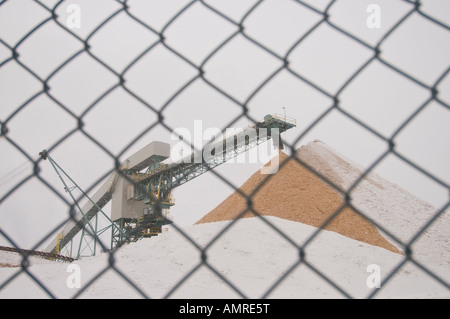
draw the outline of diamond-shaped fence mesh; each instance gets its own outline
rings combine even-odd
[[[437,224],[447,221],[450,200],[449,149],[450,125],[450,22],[446,13],[450,8],[446,1],[277,0],[211,1],[123,1],[5,0],[0,3],[0,79],[1,83],[0,142],[2,161],[0,184],[0,239],[5,252],[16,251],[21,257],[19,268],[0,264],[0,295],[5,298],[26,295],[27,284],[37,288],[36,294],[57,298],[91,296],[98,285],[98,296],[109,295],[107,289],[126,291],[132,296],[155,297],[199,296],[196,290],[205,289],[207,297],[303,297],[301,285],[310,286],[309,280],[294,285],[296,272],[306,272],[305,278],[314,278],[341,297],[361,297],[361,292],[347,287],[348,275],[332,257],[337,257],[331,248],[320,253],[328,258],[329,266],[318,265],[310,249],[328,235],[325,229],[349,209],[369,221],[398,247],[400,258],[388,269],[384,269],[380,287],[363,291],[364,297],[374,297],[394,284],[398,273],[408,273],[407,265],[414,267],[442,292],[450,293],[448,277],[448,243],[439,264],[447,266],[447,272],[416,258],[415,243]],[[280,163],[279,171],[294,161],[325,182],[344,199],[328,218],[305,238],[263,215],[254,200],[278,173],[265,175],[249,194],[238,188],[259,165],[236,164],[210,168],[205,175],[174,190],[178,195],[170,230],[177,242],[164,242],[164,235],[148,239],[164,247],[163,256],[151,248],[133,243],[126,248],[141,247],[140,258],[158,261],[170,257],[176,247],[184,245],[186,253],[169,264],[175,268],[176,278],[164,278],[166,272],[143,269],[129,273],[121,265],[123,246],[113,250],[89,222],[80,231],[96,243],[105,263],[89,270],[80,289],[60,295],[67,282],[57,283],[30,264],[29,259],[38,256],[52,260],[46,267],[58,267],[68,258],[41,252],[67,223],[79,221],[75,217],[82,202],[103,184],[110,174],[116,173],[138,186],[123,170],[121,165],[126,158],[152,141],[179,142],[175,133],[180,127],[195,133],[194,124],[200,120],[203,130],[213,127],[224,131],[228,128],[256,125],[266,114],[281,113],[297,120],[297,127],[281,135],[289,159]],[[406,240],[402,232],[371,217],[352,200],[358,188],[372,173],[379,173],[435,206]],[[363,165],[357,176],[345,189],[296,155],[299,147],[313,139],[319,139]],[[184,226],[195,222],[224,199],[232,191],[245,198],[246,208],[235,212],[236,218],[202,234],[189,232]],[[242,268],[249,272],[254,268],[272,274],[261,280],[261,286],[249,288],[233,270]],[[256,248],[248,243],[257,239],[256,246],[283,247],[283,253],[248,259],[236,252]],[[241,216],[251,213],[265,228],[259,239],[245,237],[249,230]],[[66,171],[74,180],[63,188],[60,182]],[[149,277],[159,278],[151,288],[144,284]],[[243,234],[245,240],[233,245],[235,234]],[[109,229],[108,237],[120,227]],[[336,262],[336,272],[328,273]],[[274,265],[286,260],[281,268]],[[411,210],[411,220],[418,213]],[[213,288],[220,283],[220,292]]]

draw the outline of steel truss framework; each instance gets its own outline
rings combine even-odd
[[[162,226],[172,223],[166,214],[162,214],[164,210],[169,210],[174,203],[171,193],[174,188],[178,187],[271,139],[276,148],[283,148],[281,137],[282,133],[296,126],[296,121],[285,116],[275,115],[267,115],[264,120],[244,129],[237,131],[233,135],[215,139],[209,143],[199,151],[195,150],[187,157],[176,163],[166,164],[152,162],[150,166],[145,168],[145,173],[136,170],[122,169],[116,170],[106,183],[110,185],[107,191],[98,199],[91,199],[49,155],[45,150],[40,153],[41,157],[49,160],[63,184],[65,189],[70,195],[81,215],[79,219],[73,218],[74,225],[66,235],[58,239],[51,253],[61,252],[67,245],[72,244],[72,240],[81,231],[80,243],[78,249],[77,258],[81,257],[83,240],[87,245],[92,254],[96,254],[98,242],[106,250],[121,246],[125,243],[134,242],[140,239],[156,236],[162,232]],[[124,178],[130,181],[134,187],[134,200],[141,201],[148,205],[150,212],[139,218],[122,218],[113,222],[102,210],[112,198],[115,186],[119,178]],[[92,205],[85,213],[71,192],[76,187],[89,201]],[[111,246],[107,248],[99,240],[99,236],[108,230],[111,231]],[[109,223],[108,227],[98,230],[98,213],[104,216]],[[63,177],[64,175],[74,186],[69,188]]]

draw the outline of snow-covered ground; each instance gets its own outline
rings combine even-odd
[[[383,298],[450,298],[450,291],[411,262],[407,262],[388,283],[383,283],[387,275],[403,261],[404,257],[381,248],[359,242],[333,232],[322,231],[305,249],[307,263],[317,268],[317,272],[302,264],[289,273],[268,297],[273,298],[339,298],[344,296],[317,273],[324,274],[353,298],[365,298],[377,289],[367,286],[374,274],[371,264],[379,267],[382,285],[375,296]],[[297,248],[257,217],[239,221],[220,237],[206,250],[207,262],[222,276],[226,277],[241,293],[250,298],[261,298],[299,259],[299,252]],[[162,298],[192,270],[201,264],[201,252],[174,228],[165,234],[123,247],[114,255],[115,267],[151,298]],[[79,297],[84,298],[133,298],[140,297],[136,290],[113,269],[108,269],[108,253],[100,256],[82,259],[75,262],[79,267],[82,288],[99,273],[104,273]],[[176,298],[240,298],[241,296],[221,280],[219,276],[203,264],[169,297]],[[35,263],[29,271],[50,290],[53,295],[59,298],[70,298],[80,290],[66,284],[73,274],[73,269],[68,269],[69,264],[55,263]],[[0,298],[36,298],[47,297],[46,293],[26,274],[22,273],[0,291]],[[299,246],[315,231],[314,227],[273,217],[266,217],[268,221],[281,230]],[[220,232],[229,222],[218,222],[191,226],[183,229],[199,246],[206,247],[212,238]],[[446,282],[450,282],[450,273],[447,267],[437,265],[428,268],[438,273]],[[18,272],[20,268],[1,268],[0,273],[0,284]]]
[[[71,298],[85,287],[89,286],[79,297],[84,298],[135,298],[141,296],[130,281],[150,298],[162,298],[168,296],[174,298],[258,298],[262,297],[275,298],[339,298],[347,295],[356,298],[365,298],[374,293],[376,298],[450,298],[450,233],[450,217],[446,211],[422,233],[422,228],[435,216],[437,209],[376,175],[369,175],[351,192],[352,204],[384,230],[395,236],[396,240],[382,232],[400,251],[404,251],[403,245],[411,242],[412,256],[418,264],[405,259],[404,255],[348,238],[335,232],[321,230],[311,242],[307,240],[317,231],[315,227],[271,216],[265,218],[273,227],[259,218],[240,219],[222,235],[221,231],[231,222],[225,221],[196,225],[183,228],[183,232],[189,236],[190,241],[172,226],[167,233],[122,247],[114,255],[114,268],[110,267],[108,254],[78,260],[71,265],[37,259],[30,259],[32,265],[28,271],[57,298]],[[301,148],[296,154],[343,190],[348,190],[363,170],[319,141],[315,141]],[[0,287],[8,282],[0,291],[0,298],[44,298],[49,296],[30,276],[19,268],[0,268]],[[20,259],[10,253],[0,252],[0,264],[20,265]],[[304,250],[306,263],[300,263],[300,249],[308,241]],[[80,288],[73,287],[77,274],[80,279]],[[206,263],[202,263],[202,249],[206,249]],[[381,288],[376,288],[377,278],[381,283]],[[90,286],[90,280],[99,276]],[[282,232],[286,237],[277,232],[274,227]],[[226,278],[232,286],[222,280]],[[442,284],[436,277],[447,284]]]

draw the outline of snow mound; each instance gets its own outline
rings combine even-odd
[[[19,268],[0,268],[0,286],[7,283],[0,292],[0,298],[45,298],[50,295],[39,285],[44,285],[52,296],[59,298],[70,298],[86,287],[80,297],[97,299],[112,298],[165,297],[191,299],[231,298],[339,298],[344,297],[365,298],[374,293],[377,298],[450,298],[450,290],[440,281],[450,282],[450,221],[447,212],[435,219],[436,209],[393,184],[373,174],[365,177],[351,193],[351,203],[374,223],[367,221],[351,210],[344,214],[342,219],[337,219],[334,226],[318,231],[316,217],[326,210],[334,209],[342,203],[342,196],[313,173],[298,168],[298,163],[293,160],[287,168],[294,168],[303,182],[293,187],[289,178],[283,179],[282,169],[271,180],[279,184],[268,187],[268,193],[261,192],[261,206],[253,206],[260,212],[265,205],[271,207],[270,214],[233,220],[241,212],[235,204],[246,206],[247,202],[240,203],[235,193],[214,211],[205,216],[206,222],[181,229],[170,226],[169,232],[122,247],[111,256],[106,254],[79,260],[69,265],[55,262],[34,262],[26,273]],[[347,191],[359,177],[363,170],[318,140],[299,149],[296,155],[342,190]],[[82,286],[73,288],[69,282],[78,268]],[[406,255],[396,252],[396,245],[401,252],[410,241],[412,254]],[[283,195],[296,196],[303,196],[300,201],[282,200]],[[379,274],[381,288],[373,287],[374,277]],[[14,265],[9,256],[0,256]],[[256,175],[254,182],[258,182],[261,177]],[[295,207],[303,208],[301,215]],[[259,205],[256,196],[252,203]],[[298,216],[303,217],[302,222],[297,221]]]
[[[411,194],[387,180],[375,174],[371,173],[359,182],[357,186],[349,193],[352,199],[351,203],[366,216],[374,221],[381,228],[406,245],[412,242],[411,248],[415,259],[423,263],[450,267],[450,215],[446,212],[440,214],[438,218],[434,219],[439,211],[435,207]],[[360,177],[364,169],[320,141],[314,141],[296,151],[298,158],[305,162],[322,175],[331,181],[343,191],[349,190]],[[383,233],[386,238],[403,252],[403,246],[387,234]]]
[[[189,241],[181,233],[172,227],[168,233],[123,247],[114,254],[114,269],[109,268],[109,255],[105,254],[95,257],[82,259],[74,263],[80,268],[82,288],[98,275],[103,274],[79,297],[84,298],[136,298],[141,296],[127,281],[133,282],[147,297],[162,298],[180,284],[168,297],[189,299],[204,298],[240,298],[244,296],[250,298],[260,298],[276,285],[267,298],[339,298],[349,296],[356,298],[365,298],[377,289],[368,287],[367,282],[371,274],[369,265],[379,266],[382,281],[405,260],[403,256],[379,247],[363,243],[330,231],[323,231],[304,248],[306,264],[302,263],[291,271],[301,260],[298,247],[315,231],[315,227],[274,217],[240,219],[224,233],[217,237],[230,222],[217,222],[186,227],[182,231],[189,236]],[[412,263],[408,262],[397,271],[392,279],[382,286],[375,297],[386,298],[449,298],[450,294],[447,288]],[[55,263],[51,265],[33,265],[30,270],[36,278],[44,283],[50,292],[59,298],[70,298],[79,290],[68,288],[66,282],[71,274],[67,272],[68,265]],[[22,273],[0,292],[0,298],[46,298],[47,294],[28,276]],[[4,282],[18,270],[0,268],[0,282]],[[446,281],[450,280],[450,273],[436,267],[432,269],[441,273]],[[202,263],[202,252],[195,245],[205,249],[207,263]],[[318,275],[323,273],[334,285]],[[276,229],[281,230],[290,240],[279,234]],[[226,278],[237,291],[221,279]],[[121,275],[127,276],[125,281]]]
[[[278,157],[280,168],[276,174],[268,176],[262,174],[258,171],[254,174],[241,186],[240,190],[232,194],[213,210],[198,221],[198,223],[206,223],[227,220],[231,220],[241,217],[246,218],[255,216],[255,212],[261,215],[278,217],[333,231],[350,238],[381,247],[400,254],[398,249],[383,237],[373,224],[350,207],[346,206],[343,194],[337,191],[315,174],[286,154],[281,152]],[[250,211],[247,198],[251,198],[252,203]]]

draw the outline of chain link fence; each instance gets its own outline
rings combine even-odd
[[[300,267],[306,267],[344,297],[353,297],[338,280],[330,277],[309,261],[307,249],[345,208],[351,207],[400,245],[404,254],[402,261],[384,276],[381,289],[376,289],[367,297],[375,297],[406,264],[413,264],[440,286],[450,291],[449,283],[444,276],[414,258],[414,244],[422,234],[448,212],[450,187],[447,162],[442,171],[415,157],[419,152],[402,152],[402,134],[428,116],[430,110],[437,110],[440,122],[427,123],[431,130],[440,130],[441,142],[414,140],[419,145],[427,145],[430,157],[443,155],[440,160],[448,159],[448,119],[450,108],[449,27],[447,18],[428,1],[296,1],[172,1],[168,4],[161,1],[83,1],[5,0],[0,3],[0,76],[2,91],[0,120],[2,156],[7,171],[25,161],[17,170],[2,176],[0,202],[2,221],[0,228],[3,245],[18,249],[23,257],[22,267],[0,282],[0,289],[5,295],[18,277],[25,275],[50,297],[59,298],[43,279],[33,272],[27,261],[30,256],[23,249],[37,250],[54,237],[60,228],[75,217],[76,208],[46,171],[46,163],[37,154],[44,146],[34,144],[40,134],[48,134],[52,143],[46,144],[49,155],[64,149],[73,167],[87,165],[89,172],[82,183],[90,193],[114,170],[118,170],[124,157],[154,136],[169,136],[178,127],[196,118],[223,129],[249,123],[257,123],[272,103],[285,102],[290,116],[299,116],[297,130],[282,138],[291,159],[306,167],[340,193],[346,201],[301,245],[259,212],[251,202],[264,185],[277,175],[267,175],[249,196],[241,192],[238,185],[219,169],[208,172],[215,182],[247,197],[247,209],[235,215],[253,214],[296,250],[296,261],[279,274],[268,289],[260,292],[261,297],[270,297]],[[437,209],[407,243],[351,204],[353,192],[364,179],[389,159],[393,159],[422,178],[442,195]],[[358,179],[345,191],[294,155],[297,149],[323,125],[327,126],[323,138],[343,135],[347,125],[367,134],[367,139],[350,141],[354,148],[364,145],[359,152],[366,164]],[[210,248],[241,222],[237,217],[202,245],[179,225],[176,217],[172,229],[198,250],[198,263],[163,295],[170,298],[201,269],[207,268],[241,298],[250,297],[208,260]],[[86,290],[95,286],[107,272],[114,272],[142,297],[154,297],[116,265],[119,249],[108,252],[108,265],[76,292],[75,297],[82,297]],[[48,230],[26,248],[15,235],[18,219],[28,217],[38,225],[46,224]],[[69,212],[63,218],[43,217],[32,205],[48,201],[47,211],[64,209]],[[357,105],[375,103],[380,113],[349,107],[352,102]],[[57,204],[33,194],[36,187],[57,200]],[[381,86],[380,91],[363,88],[372,79]],[[340,117],[346,125],[328,126],[332,117]],[[14,208],[26,211],[24,216],[10,209],[10,202],[22,202]],[[84,162],[78,162],[77,156],[85,152],[94,154]],[[390,107],[398,106],[402,113],[378,105],[387,101]],[[416,57],[415,51],[429,48],[428,55]],[[110,115],[117,109],[121,110],[114,119]],[[72,147],[72,143],[84,144],[79,148]],[[25,228],[25,232],[31,233],[37,229]]]

